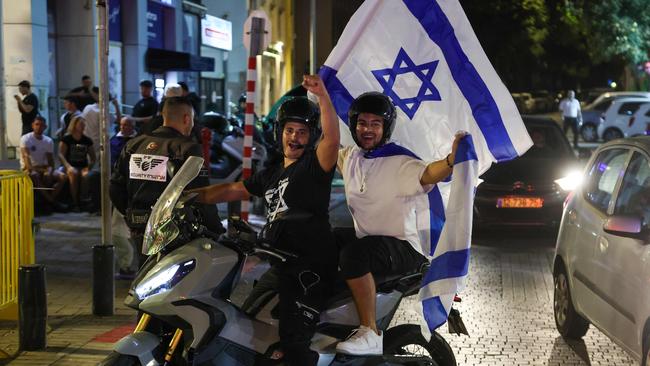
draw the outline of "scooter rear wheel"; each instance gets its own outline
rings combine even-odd
[[[439,366],[456,366],[457,364],[453,351],[447,342],[441,335],[434,331],[430,341],[427,341],[422,334],[418,325],[408,324],[403,324],[390,328],[384,332],[384,355],[410,356],[428,356]]]
[[[124,355],[117,352],[111,352],[105,359],[98,364],[98,366],[141,366],[141,364],[137,357],[128,355]]]

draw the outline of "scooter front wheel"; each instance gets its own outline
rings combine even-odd
[[[113,351],[102,361],[97,366],[141,366],[141,364],[137,357],[129,355],[124,355]]]
[[[444,338],[436,332],[432,332],[431,340],[427,341],[422,334],[418,325],[408,324],[402,324],[386,330],[384,336],[384,355],[408,356],[419,357],[425,356],[429,357],[439,366],[457,366],[454,354],[451,348]]]

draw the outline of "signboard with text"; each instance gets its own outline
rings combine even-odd
[[[216,16],[206,15],[204,19],[201,20],[201,36],[202,44],[208,46],[230,51],[232,50],[232,23],[229,21],[215,17]]]
[[[163,28],[163,5],[152,1],[148,1],[147,8],[147,30],[148,46],[151,48],[158,48],[162,49],[164,47]]]

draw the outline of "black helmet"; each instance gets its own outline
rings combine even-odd
[[[247,102],[247,97],[246,92],[243,92],[240,96],[238,100],[238,105],[240,105]]]
[[[371,113],[379,116],[383,118],[383,135],[380,142],[381,145],[387,142],[390,138],[395,128],[396,110],[394,105],[390,99],[385,95],[379,92],[368,92],[362,94],[355,99],[350,106],[348,113],[348,124],[353,140],[359,145],[356,134],[357,120],[361,113]]]
[[[278,147],[282,150],[282,133],[286,122],[297,122],[306,125],[309,129],[310,136],[309,137],[308,147],[313,148],[316,142],[321,136],[320,119],[320,112],[318,106],[306,97],[295,97],[284,101],[279,108],[277,114],[277,121],[275,125],[275,131],[274,135]]]

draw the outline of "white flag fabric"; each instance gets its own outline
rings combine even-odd
[[[510,160],[523,154],[532,143],[512,98],[486,57],[458,1],[452,0],[366,0],[350,20],[337,44],[319,73],[327,88],[341,122],[342,141],[345,145],[353,143],[346,125],[348,109],[355,97],[367,91],[379,91],[390,97],[397,108],[397,121],[392,140],[426,162],[442,159],[450,152],[454,134],[458,131],[467,131],[472,135],[461,144],[464,150],[457,156],[451,181],[439,183],[425,200],[414,200],[415,206],[424,201],[428,210],[419,210],[417,225],[423,252],[428,253],[432,264],[424,279],[420,293],[424,316],[430,329],[435,329],[446,321],[453,297],[463,286],[469,261],[473,197],[478,175],[488,169],[492,163]]]

